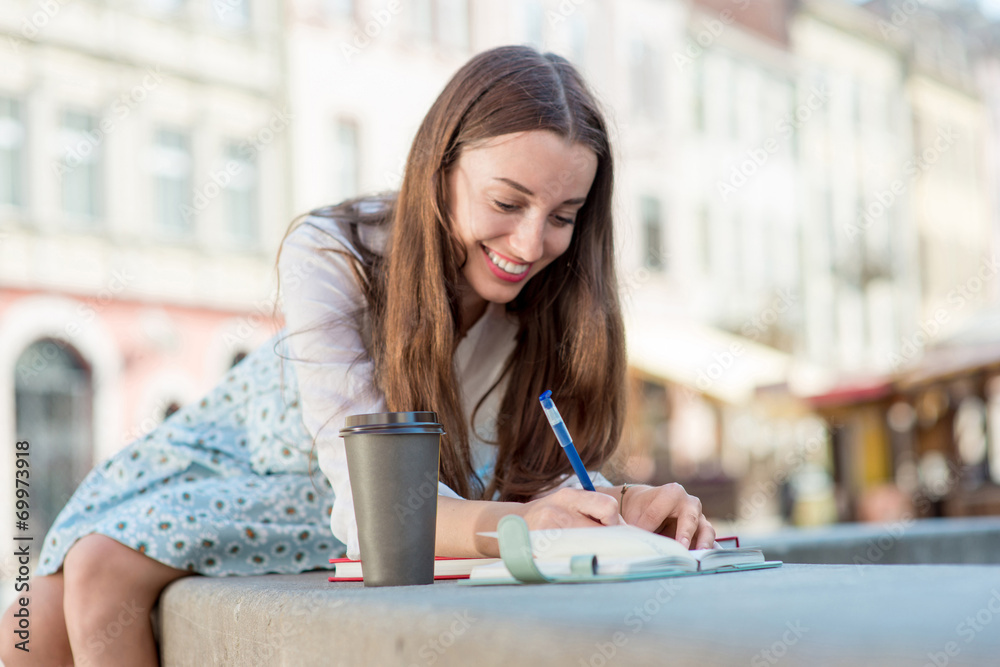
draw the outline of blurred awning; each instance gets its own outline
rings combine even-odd
[[[830,409],[876,402],[894,394],[892,378],[888,376],[881,376],[859,379],[848,379],[840,382],[822,393],[814,394],[804,397],[808,404],[818,409]]]
[[[786,384],[792,359],[789,355],[740,336],[695,323],[677,323],[664,316],[647,313],[633,314],[626,318],[629,363],[635,369],[646,375],[681,385],[721,401],[736,405],[745,404],[753,398],[758,387]]]
[[[985,344],[967,347],[945,347],[929,349],[921,360],[919,364],[899,373],[896,385],[902,391],[907,391],[931,384],[981,372],[1000,372],[1000,344]]]
[[[1000,305],[993,304],[975,313],[939,340],[928,345],[917,363],[901,369],[897,375],[897,387],[904,392],[927,385],[981,372],[995,373],[1000,370]]]

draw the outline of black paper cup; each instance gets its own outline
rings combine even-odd
[[[364,586],[393,586],[433,584],[440,439],[444,432],[435,412],[396,412],[348,416],[339,435],[344,438],[358,530]]]

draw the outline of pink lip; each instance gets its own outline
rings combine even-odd
[[[515,275],[507,272],[494,264],[490,258],[487,250],[485,246],[481,246],[485,260],[487,265],[496,276],[502,280],[514,283],[520,282],[527,278],[530,273],[530,263],[527,270],[520,274]],[[503,259],[516,263],[502,255],[492,251]]]

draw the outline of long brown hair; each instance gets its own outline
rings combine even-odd
[[[600,468],[612,455],[621,437],[625,408],[625,340],[617,292],[612,221],[612,154],[605,123],[592,94],[573,66],[562,57],[519,46],[505,46],[476,55],[455,74],[426,115],[413,142],[398,195],[383,197],[385,205],[380,214],[365,215],[357,199],[316,213],[359,224],[391,223],[391,237],[383,256],[362,248],[356,271],[367,300],[376,383],[391,410],[435,410],[447,433],[441,444],[440,479],[465,498],[491,498],[498,491],[501,500],[524,501],[555,484],[559,475],[572,472],[538,404],[538,395],[550,388],[588,469]],[[469,449],[469,432],[453,362],[460,324],[458,287],[465,254],[449,220],[446,187],[448,172],[465,147],[503,134],[544,129],[592,149],[599,163],[585,205],[579,210],[568,250],[527,283],[507,308],[519,321],[516,345],[502,372],[508,383],[495,421],[499,449],[492,480],[486,488],[473,469]]]

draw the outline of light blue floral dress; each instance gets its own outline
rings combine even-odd
[[[329,558],[342,555],[345,547],[329,531],[334,492],[312,455],[312,439],[303,424],[294,372],[281,333],[240,362],[208,396],[175,412],[154,431],[137,440],[90,472],[56,519],[46,537],[36,574],[57,573],[69,548],[78,539],[93,532],[105,535],[172,567],[208,575],[242,575],[297,572],[330,567]]]

